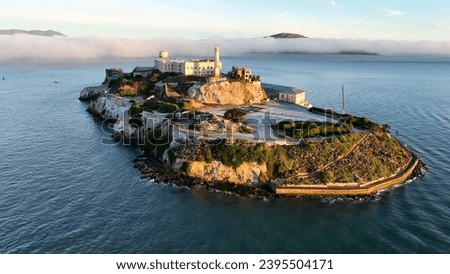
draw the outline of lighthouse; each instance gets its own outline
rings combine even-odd
[[[220,56],[220,50],[218,45],[217,44],[214,50],[214,77],[220,77],[221,75],[221,71]]]

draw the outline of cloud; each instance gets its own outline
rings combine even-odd
[[[338,4],[333,0],[331,2],[331,3],[332,6],[336,6]]]
[[[394,10],[387,8],[381,8],[380,10],[383,14],[384,16],[389,17],[399,17],[405,15],[405,13],[404,11]]]
[[[80,38],[60,37],[42,37],[26,35],[15,35],[13,36],[0,36],[0,62],[23,60],[50,62],[67,62],[75,60],[81,61],[110,60],[114,58],[127,58],[152,57],[157,56],[160,50],[167,50],[173,57],[205,57],[213,55],[213,49],[216,44],[220,45],[222,55],[238,55],[252,53],[292,53],[296,52],[313,53],[335,53],[345,51],[361,51],[372,52],[387,55],[414,54],[425,55],[423,54],[450,55],[450,41],[442,42],[420,41],[414,42],[387,40],[341,39],[321,39],[317,38],[301,39],[284,39],[262,38],[251,39],[247,38],[231,39],[216,37],[200,40],[182,38],[178,39],[164,38],[141,39],[121,38],[109,38],[87,37]]]
[[[385,16],[390,17],[397,17],[402,16],[406,13],[402,11],[391,10],[389,10],[385,12]]]

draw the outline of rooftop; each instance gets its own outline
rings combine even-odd
[[[303,90],[292,87],[279,85],[273,84],[263,83],[262,82],[261,87],[267,90],[271,90],[284,93],[299,94],[306,92]]]
[[[154,67],[143,67],[137,66],[139,67],[135,67],[133,70],[133,72],[145,71],[149,71],[154,69]]]

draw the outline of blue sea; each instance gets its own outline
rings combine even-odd
[[[85,87],[102,83],[105,67],[118,66],[130,71],[135,65],[151,65],[153,59],[118,60],[113,62],[53,64],[26,63],[14,64],[0,64],[0,253],[450,253],[450,58],[423,56],[361,56],[282,54],[254,54],[223,58],[224,67],[247,65],[266,82],[298,87],[307,90],[307,98],[313,105],[341,109],[341,85],[345,87],[347,112],[371,117],[377,122],[390,124],[393,133],[427,163],[428,170],[424,177],[366,199],[305,199],[299,198],[261,199],[240,197],[226,193],[187,189],[143,179],[131,161],[141,152],[126,145],[102,144],[101,139],[108,136],[100,121],[86,112],[87,103],[78,101],[79,92]]]

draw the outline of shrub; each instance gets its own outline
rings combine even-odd
[[[311,121],[296,121],[298,122],[290,121],[282,121],[277,126],[273,126],[274,130],[280,129],[284,130],[285,134],[291,137],[298,138],[314,138],[318,136],[324,137],[328,137],[337,136],[345,134],[352,132],[352,125],[344,122],[340,124],[338,123],[325,122]]]
[[[379,125],[373,122],[366,117],[354,117],[354,119],[353,126],[357,128],[364,129],[376,130],[380,128]]]
[[[303,179],[299,179],[294,182],[296,184],[305,185],[309,185],[313,183],[310,179],[306,178],[301,178]]]
[[[173,103],[164,102],[160,102],[152,100],[149,101],[146,101],[143,105],[143,109],[147,111],[156,111],[164,113],[172,113],[179,110],[179,106]]]
[[[334,182],[335,178],[334,179],[334,175],[331,171],[327,170],[325,170],[321,172],[319,176],[320,180],[325,183],[330,183]]]
[[[181,109],[186,110],[194,110],[195,108],[193,103],[190,99],[190,101],[183,101],[181,107]]]
[[[180,170],[186,173],[187,174],[189,174],[190,168],[191,166],[189,162],[183,162],[182,166],[181,166]]]
[[[233,144],[229,145],[225,144],[219,150],[219,156],[224,165],[235,167],[238,167],[244,162],[247,160],[248,153],[244,146],[241,144]]]
[[[159,81],[161,76],[161,72],[158,70],[153,70],[150,77],[150,81],[154,83],[155,83]]]
[[[209,147],[206,147],[205,151],[204,152],[205,160],[207,163],[211,163],[213,160],[212,152],[211,151]]]
[[[124,86],[120,86],[118,90],[121,97],[122,96],[133,96],[137,95],[138,91],[135,86],[129,85],[122,85]]]
[[[224,114],[224,118],[230,120],[234,122],[239,123],[243,121],[243,118],[247,112],[239,108],[228,109]]]
[[[116,79],[110,80],[108,84],[108,88],[111,88],[115,86],[118,86],[120,83],[121,77],[120,79]]]
[[[281,146],[276,145],[272,148],[268,148],[268,150],[265,154],[268,172],[269,177],[287,172],[288,171],[292,168],[291,163],[285,149]]]
[[[347,170],[340,170],[336,175],[336,182],[346,183],[353,182],[354,180],[353,176],[351,172]]]
[[[159,111],[165,113],[172,113],[178,111],[179,109],[178,105],[177,105],[173,103],[167,103],[167,102],[160,105]]]
[[[137,104],[133,104],[130,109],[130,115],[134,117],[140,117],[141,112],[142,114],[143,108],[142,104],[138,103]]]

